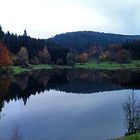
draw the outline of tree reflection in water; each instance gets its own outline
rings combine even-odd
[[[108,91],[126,89],[139,89],[140,87],[139,81],[140,77],[140,72],[138,71],[118,71],[96,70],[74,69],[53,69],[51,70],[46,70],[32,71],[27,73],[23,73],[19,75],[7,75],[0,76],[0,111],[1,113],[3,107],[4,107],[5,102],[9,103],[12,100],[23,100],[25,105],[26,105],[27,101],[30,97],[32,95],[40,94],[46,90],[48,90],[52,89],[66,92],[71,93],[87,94],[92,93],[104,91]]]
[[[18,127],[14,127],[16,128],[13,128],[9,137],[8,140],[24,140],[22,133],[21,133],[19,128]],[[4,140],[2,139],[0,138],[0,140]]]
[[[140,104],[137,100],[135,96],[134,91],[132,91],[132,94],[128,96],[127,102],[126,100],[123,104],[123,110],[125,118],[125,126],[127,130],[126,135],[138,133],[136,132],[140,131]]]
[[[22,136],[21,132],[20,132],[18,127],[17,127],[13,129],[12,132],[10,139],[11,140],[23,140],[23,136]]]
[[[121,90],[124,89],[140,89],[139,78],[140,80],[140,72],[134,71],[119,71],[95,70],[73,69],[54,69],[50,70],[46,70],[32,71],[27,73],[23,73],[19,75],[12,75],[1,77],[0,78],[0,115],[6,103],[8,103],[11,101],[23,100],[25,106],[27,102],[31,95],[42,94],[43,92],[47,94],[48,93],[43,91],[48,91],[52,89],[55,90],[63,91],[67,93],[87,94],[91,94],[103,91]],[[128,99],[123,105],[124,114],[126,119],[125,119],[127,130],[127,134],[134,133],[135,133],[139,130],[140,126],[140,121],[139,117],[140,115],[139,110],[139,106],[134,96],[135,95],[131,95]],[[19,133],[18,134],[16,129],[13,132],[13,138],[15,134],[16,139],[17,138],[23,139]]]

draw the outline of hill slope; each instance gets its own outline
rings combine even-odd
[[[140,36],[138,35],[124,35],[116,34],[104,33],[88,31],[81,31],[79,32],[71,32],[63,34],[57,35],[55,37],[48,39],[51,41],[55,42],[55,43],[64,47],[75,49],[75,50],[80,51],[86,50],[88,47],[92,45],[93,46],[106,47],[110,44],[122,44],[128,41],[136,40],[140,39]]]

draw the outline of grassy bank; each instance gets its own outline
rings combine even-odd
[[[111,64],[107,62],[102,62],[98,64],[94,61],[88,61],[90,62],[79,64],[81,63],[76,63],[74,67],[72,67],[64,65],[63,66],[43,64],[36,65],[32,65],[30,69],[20,68],[22,67],[16,66],[12,66],[12,68],[14,72],[14,74],[19,74],[26,71],[36,70],[45,69],[61,68],[74,68],[89,69],[97,69],[110,70],[125,69],[140,69],[140,60],[138,61],[133,61],[132,63],[128,64],[123,64],[113,63]]]
[[[115,139],[118,140],[140,140],[140,134],[135,134],[134,135],[126,136],[121,138]]]
[[[78,68],[93,69],[102,69],[109,70],[124,69],[140,69],[140,60],[138,61],[139,60],[135,61],[131,61],[133,62],[129,64],[122,64],[114,63],[102,62],[98,64],[94,61],[90,61],[86,63],[81,64],[79,63],[76,64],[75,67]]]
[[[41,64],[39,65],[32,65],[30,69],[23,68],[19,66],[11,66],[13,70],[14,75],[15,74],[19,74],[25,72],[27,72],[33,70],[46,69],[50,69],[53,67],[50,65],[46,65],[48,64],[43,65],[45,64]]]
[[[31,68],[28,69],[17,66],[11,66],[12,70],[13,68],[13,73],[16,74],[20,74],[21,73],[30,71],[35,70],[48,69],[59,68],[59,69],[63,68],[61,69],[67,68],[65,69],[71,68],[72,68],[72,67],[64,65],[60,66],[61,65],[57,66],[59,65],[52,65],[44,64],[40,64],[38,65],[31,65]]]
[[[34,67],[32,69],[36,70],[43,69],[52,69],[52,66],[47,64],[41,64],[39,65],[31,65]]]
[[[30,70],[17,66],[12,66],[13,72],[15,74],[19,74],[25,72]]]

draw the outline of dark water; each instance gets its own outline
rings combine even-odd
[[[13,138],[15,134],[19,135],[19,139],[30,140],[104,140],[123,136],[127,131],[127,130],[124,124],[125,117],[123,112],[122,105],[127,99],[129,95],[134,94],[136,99],[139,100],[140,98],[140,72],[136,71],[108,71],[86,70],[61,70],[56,69],[54,70],[48,70],[36,71],[15,76],[0,76],[0,117],[1,115],[0,124],[0,139],[5,140],[9,140]]]

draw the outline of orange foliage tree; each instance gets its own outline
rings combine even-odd
[[[12,64],[11,57],[10,59],[9,51],[6,46],[5,46],[3,42],[0,42],[0,66],[7,66],[11,64]]]
[[[40,63],[45,64],[49,64],[51,61],[51,56],[48,51],[47,47],[43,47],[45,48],[41,51],[39,51],[39,59]]]
[[[80,63],[84,63],[88,61],[88,54],[87,53],[83,53],[81,54],[76,56],[76,62]]]

